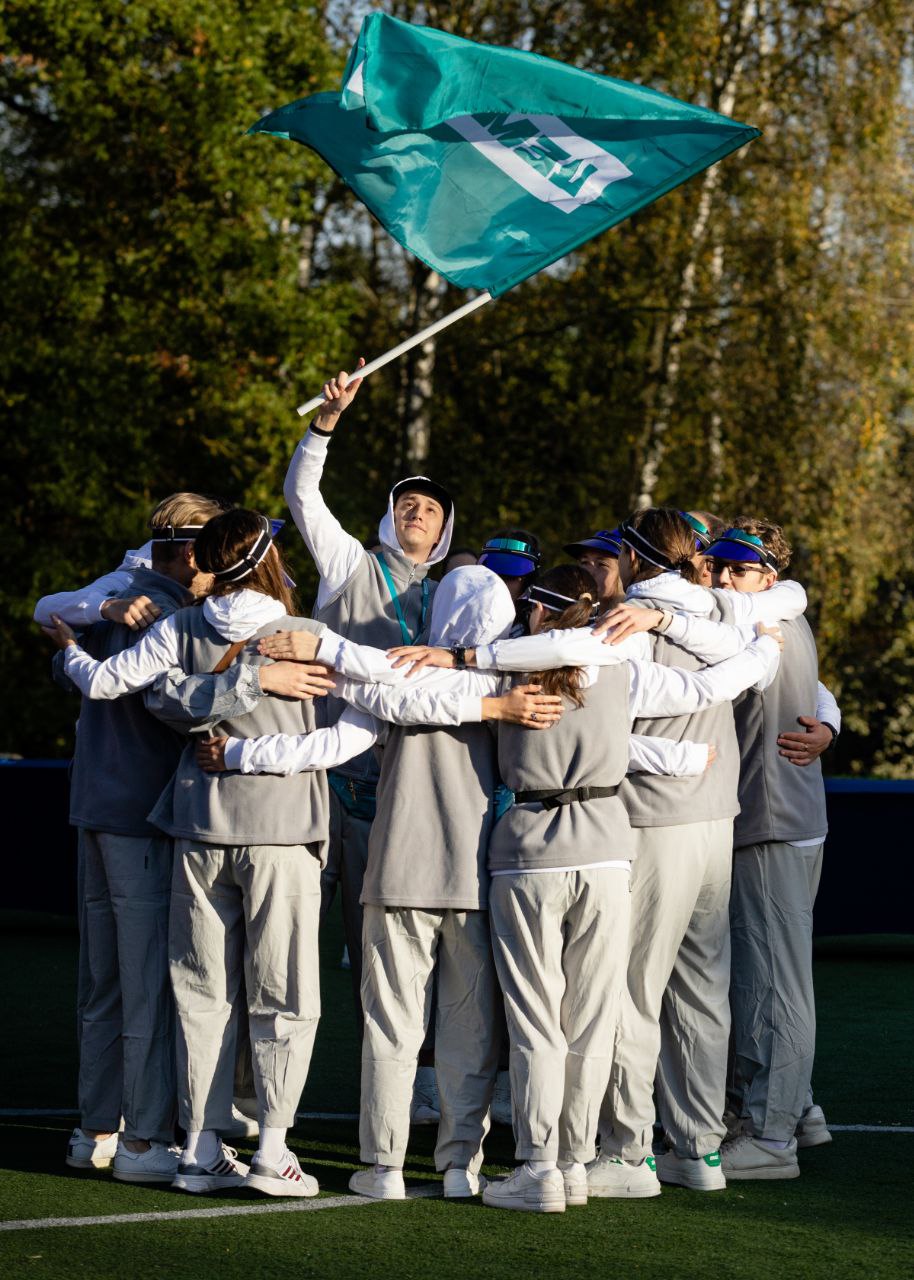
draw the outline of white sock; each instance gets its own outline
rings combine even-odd
[[[402,1167],[398,1166],[392,1166],[378,1163],[374,1165],[374,1172],[377,1174],[382,1174],[395,1171],[398,1172],[402,1172]]]
[[[283,1158],[286,1150],[286,1128],[263,1126],[260,1130],[258,1155],[267,1163],[277,1166]]]
[[[212,1165],[219,1157],[221,1153],[221,1146],[217,1132],[209,1129],[202,1131],[188,1131],[186,1139],[184,1154],[186,1162],[207,1166]]]
[[[789,1145],[789,1140],[775,1140],[762,1137],[755,1140],[765,1146],[775,1150],[785,1150]]]
[[[547,1172],[556,1168],[556,1161],[544,1160],[526,1160],[526,1166],[528,1171],[536,1177],[540,1177]]]
[[[561,1171],[572,1173],[579,1177],[586,1177],[586,1169],[583,1163],[575,1161],[558,1161],[558,1167]]]

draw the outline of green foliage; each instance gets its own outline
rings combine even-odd
[[[555,556],[569,536],[615,522],[646,491],[655,501],[779,518],[795,547],[795,572],[808,584],[827,678],[844,705],[849,727],[838,757],[843,771],[905,774],[914,718],[909,661],[914,403],[912,32],[907,0],[817,2],[704,0],[396,3],[394,13],[493,43],[514,44],[712,106],[763,128],[761,140],[440,337],[431,374],[404,360],[368,380],[335,441],[326,479],[335,512],[361,538],[371,533],[390,481],[411,461],[410,419],[418,397],[431,429],[427,468],[455,490],[461,544],[510,521],[536,529]],[[411,331],[429,300],[436,316],[460,304],[462,294],[431,282],[356,208],[326,167],[302,148],[242,134],[261,111],[334,84],[365,4],[174,3],[101,1],[85,11],[50,0],[8,1],[0,21],[0,198],[4,292],[0,370],[7,420],[3,499],[16,516],[4,525],[3,638],[12,657],[3,746],[29,754],[66,750],[70,709],[45,680],[45,656],[26,636],[33,599],[92,577],[141,540],[142,519],[155,500],[177,487],[221,491],[275,509],[285,464],[299,430],[293,406],[317,390],[329,370],[381,352]],[[312,585],[307,557],[299,548],[294,570]]]

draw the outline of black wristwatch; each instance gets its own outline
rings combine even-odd
[[[455,669],[460,670],[466,669],[466,648],[463,646],[454,646],[450,648],[450,652],[454,660]]]
[[[821,723],[827,728],[829,729],[832,735],[832,739],[829,747],[834,746],[838,736],[838,730],[828,722],[822,721]]]

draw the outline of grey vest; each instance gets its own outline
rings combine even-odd
[[[195,764],[193,744],[186,746],[174,777],[149,815],[150,821],[170,835],[222,846],[316,844],[323,861],[328,833],[329,812],[326,777],[323,771],[285,775],[244,775],[236,771],[206,774]],[[216,736],[251,738],[272,734],[302,735],[315,729],[313,702],[270,696],[260,699],[254,710],[236,720],[225,720],[213,731]],[[175,618],[179,625],[179,663],[187,674],[210,673],[230,646],[207,620],[201,608],[185,609]],[[318,630],[311,620],[288,616],[272,622],[258,631],[236,660],[260,666],[268,661],[256,653],[256,640],[277,630]]]
[[[667,718],[643,718],[635,721],[631,732],[639,735],[664,737],[679,742],[685,740],[715,743],[718,754],[712,767],[699,776],[679,778],[641,773],[628,774],[620,791],[633,827],[662,827],[733,818],[738,812],[739,753],[732,704],[727,702],[690,714]],[[694,655],[662,635],[652,635],[654,661],[664,666],[696,671],[705,666]],[[645,597],[639,597],[629,602],[647,607],[664,608]],[[710,616],[715,620],[724,620],[724,608],[715,600],[715,609]]]
[[[355,642],[385,649],[405,643],[390,592],[376,556],[366,551],[353,573],[340,591],[315,612],[315,617],[333,631]],[[427,564],[416,565],[403,554],[385,548],[383,553],[399,596],[400,605],[410,635],[425,640],[436,583],[428,581],[427,616],[422,620],[422,583],[428,572]],[[349,777],[376,782],[380,773],[375,753],[368,751],[350,760],[334,771]],[[318,724],[322,727],[335,725],[345,706],[339,699],[321,698],[318,709]]]
[[[153,718],[145,708],[142,692],[112,700],[82,699],[70,783],[70,823],[77,827],[134,837],[159,835],[146,816],[175,771],[185,740],[173,730]],[[192,598],[180,584],[151,570],[135,570],[130,590],[120,593],[120,599],[145,594],[158,606],[164,618],[189,604]],[[123,625],[102,621],[89,628],[81,642],[87,652],[101,662],[131,647],[143,634]],[[61,651],[54,658],[55,676],[60,679],[64,655]]]
[[[416,727],[392,727],[382,754],[377,813],[370,832],[368,858],[361,898],[363,904],[434,909],[485,910],[488,899],[487,848],[494,821],[494,791],[498,781],[495,738],[487,725],[474,723],[451,729]]]
[[[747,690],[734,704],[736,728],[741,754],[739,793],[741,811],[735,825],[734,844],[736,848],[767,842],[787,842],[826,837],[827,825],[824,787],[820,760],[799,768],[779,755],[777,740],[779,732],[798,730],[797,716],[815,714],[818,694],[818,665],[815,640],[804,616],[779,623],[785,639],[780,666],[773,682],[765,691]]]
[[[627,662],[601,669],[597,682],[585,691],[585,704],[579,708],[566,698],[562,719],[548,730],[535,731],[502,722],[498,727],[498,760],[503,781],[512,791],[559,790],[587,786],[616,787],[624,778],[628,764],[630,730],[629,696],[630,674]],[[489,846],[490,871],[569,867],[632,857],[634,842],[624,806],[618,795],[568,804],[546,811],[538,801],[514,805],[497,822]],[[515,677],[515,683],[529,681],[529,676]]]

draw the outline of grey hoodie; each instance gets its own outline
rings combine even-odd
[[[333,631],[355,642],[383,649],[404,643],[395,607],[377,555],[365,551],[347,581],[331,594],[319,593],[315,617]],[[417,565],[404,554],[396,538],[393,516],[393,495],[391,491],[387,511],[379,524],[378,539],[388,568],[399,596],[400,604],[410,636],[421,640],[427,635],[432,601],[437,584],[428,581],[426,603],[428,616],[422,621],[423,583],[431,567],[446,557],[453,530],[453,509],[449,514],[440,540],[427,561]],[[367,752],[340,766],[339,771],[346,776],[375,782],[380,774],[374,752]],[[333,725],[342,713],[343,706],[337,699],[320,699],[318,727]]]

